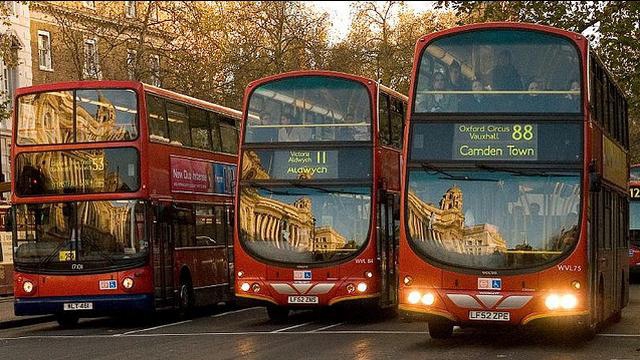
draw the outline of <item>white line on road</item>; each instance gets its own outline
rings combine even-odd
[[[186,323],[193,321],[191,320],[184,320],[184,321],[173,323],[166,324],[154,327],[143,329],[135,330],[127,332],[120,334],[112,335],[115,336],[124,336],[133,334],[141,332],[149,331],[167,327]]]
[[[239,309],[241,310],[230,311],[214,315],[210,316],[213,318],[215,318],[227,315],[238,313],[250,310],[256,309],[260,309],[262,307],[249,307],[251,308]]]
[[[135,333],[131,334],[111,335],[53,335],[49,336],[45,335],[0,338],[0,341],[39,339],[67,339],[90,338],[102,338],[127,337],[175,337],[198,336],[241,336],[264,335],[320,335],[333,334],[337,335],[344,334],[371,334],[404,335],[424,335],[429,333],[425,331],[405,331],[383,330],[345,330],[314,332],[302,332],[298,331],[290,332],[281,332],[285,329],[280,329],[280,332],[268,331],[242,332],[211,332],[189,333],[173,333],[145,334]],[[627,338],[640,337],[640,334],[598,334],[598,336],[605,337],[614,337]],[[309,324],[309,323],[295,325],[298,327]],[[179,323],[166,324],[168,325],[175,325]],[[145,331],[151,329],[143,329]]]
[[[308,325],[313,323],[313,321],[309,322],[308,322],[292,326],[276,330],[275,330],[270,333],[278,333],[283,332],[287,330],[298,328],[303,326]]]
[[[338,323],[327,326],[317,329],[309,331],[307,332],[309,333],[313,333],[329,329],[340,325],[344,324],[344,322],[339,322],[341,323]]]

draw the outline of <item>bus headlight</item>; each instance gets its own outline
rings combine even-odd
[[[241,287],[241,290],[245,292],[249,291],[251,286],[250,285],[249,283],[245,282],[243,284],[242,282],[240,289]]]
[[[26,293],[30,294],[34,289],[33,283],[29,281],[25,281],[23,284],[23,289]]]
[[[421,300],[422,304],[429,306],[432,305],[435,301],[435,296],[431,293],[427,293],[421,297]]]
[[[367,289],[367,284],[363,282],[359,282],[357,286],[357,290],[360,292],[365,292]]]
[[[574,309],[577,305],[577,299],[575,295],[571,294],[565,294],[561,299],[561,307],[566,310]]]
[[[122,284],[125,289],[131,289],[134,285],[134,281],[132,278],[128,277],[127,277],[123,279]]]
[[[548,309],[550,310],[554,310],[558,309],[561,305],[561,297],[556,294],[549,294],[545,300],[545,304]]]
[[[421,295],[418,291],[414,291],[410,293],[408,297],[408,302],[411,304],[418,304],[418,303],[421,299]]]

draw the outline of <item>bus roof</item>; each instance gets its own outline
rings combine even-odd
[[[249,83],[246,89],[245,96],[257,86],[265,83],[281,79],[304,76],[322,76],[335,77],[357,81],[366,84],[376,84],[382,91],[403,99],[404,101],[408,101],[408,97],[401,93],[384,85],[377,81],[361,76],[347,73],[325,70],[298,70],[294,71],[286,72],[257,79]]]

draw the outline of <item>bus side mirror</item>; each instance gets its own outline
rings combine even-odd
[[[590,192],[597,193],[601,191],[601,177],[598,173],[596,169],[595,160],[594,162],[593,160],[589,166],[589,186]]]

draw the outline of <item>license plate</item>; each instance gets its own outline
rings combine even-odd
[[[318,297],[316,296],[288,296],[288,303],[291,304],[317,304],[318,302]]]
[[[83,310],[92,310],[93,308],[93,303],[89,302],[85,302],[81,303],[64,303],[62,308],[66,311]]]
[[[510,312],[482,311],[469,311],[469,320],[495,321],[510,321]]]

